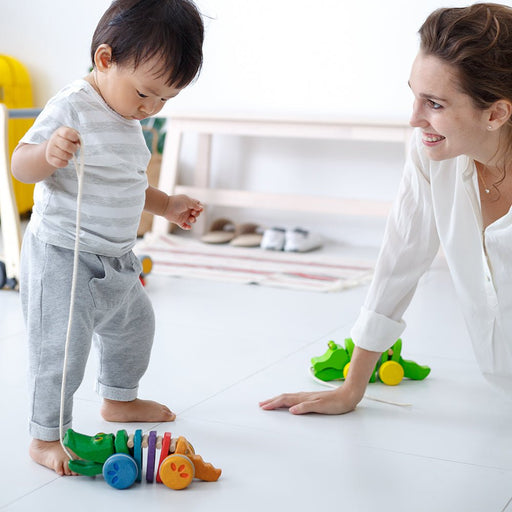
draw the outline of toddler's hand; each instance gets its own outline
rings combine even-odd
[[[79,133],[71,127],[62,126],[53,133],[48,141],[45,154],[47,162],[54,167],[59,168],[65,167],[78,149],[80,145]]]
[[[202,204],[197,200],[182,194],[178,195],[170,196],[164,217],[168,220],[176,224],[184,230],[190,230],[193,223],[195,223],[198,217],[204,209]]]

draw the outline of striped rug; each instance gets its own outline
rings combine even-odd
[[[146,235],[136,246],[135,251],[138,256],[149,255],[153,261],[152,275],[176,276],[279,287],[292,289],[325,292],[335,292],[366,283],[371,279],[372,269],[370,264],[350,260],[341,256],[326,255],[320,250],[304,253],[294,253],[269,251],[258,248],[245,248],[233,247],[228,244],[216,245],[206,244],[196,240],[175,235],[159,236]]]

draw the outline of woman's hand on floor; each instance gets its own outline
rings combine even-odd
[[[379,352],[369,351],[356,346],[353,352],[348,375],[343,385],[337,388],[327,391],[313,392],[286,393],[259,403],[260,407],[265,410],[272,410],[280,408],[288,408],[292,414],[318,413],[323,414],[343,414],[354,410],[363,397],[370,377],[380,356]]]
[[[358,398],[345,390],[344,391],[343,386],[337,389],[327,391],[313,392],[286,393],[259,403],[260,407],[265,410],[272,410],[280,408],[288,408],[289,412],[293,414],[318,413],[323,414],[343,414],[354,410],[362,397]]]

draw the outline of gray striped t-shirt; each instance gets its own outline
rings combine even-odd
[[[125,119],[110,108],[86,80],[77,80],[63,89],[50,100],[33,125],[21,140],[22,143],[41,143],[49,139],[52,133],[61,126],[68,126],[77,130],[82,137],[85,165],[81,215],[80,250],[102,255],[120,257],[134,246],[140,217],[144,206],[147,184],[146,169],[151,155],[146,145],[139,121]],[[73,160],[66,167],[55,171],[51,176],[36,184],[34,194],[34,204],[30,228],[37,237],[50,244],[70,249],[74,249],[76,209],[77,178]]]

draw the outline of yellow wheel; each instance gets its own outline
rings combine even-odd
[[[350,362],[346,364],[343,369],[343,376],[345,380],[347,377],[350,365]]]
[[[400,364],[395,361],[385,361],[380,367],[379,370],[379,378],[384,384],[392,386],[397,385],[403,380],[404,376],[404,369]]]
[[[160,467],[160,477],[163,483],[168,487],[175,490],[185,489],[193,480],[195,473],[195,468],[193,463],[187,456],[179,454],[175,454],[167,457],[162,463]]]

